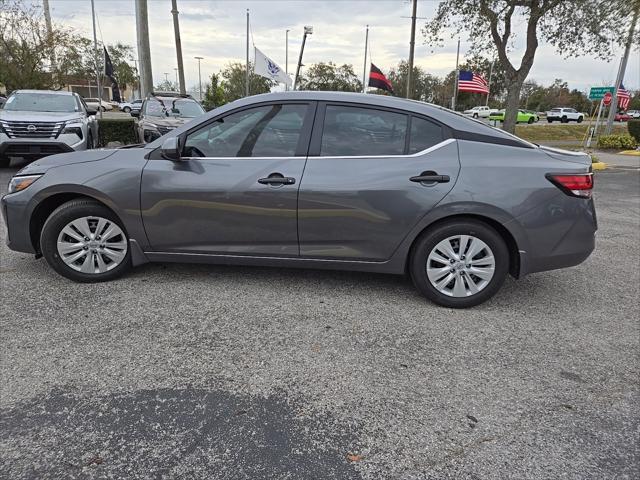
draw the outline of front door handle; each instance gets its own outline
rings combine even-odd
[[[291,177],[286,177],[279,173],[272,173],[267,177],[258,179],[258,183],[268,185],[291,185],[295,184],[295,178]]]
[[[439,175],[435,172],[431,171],[426,171],[428,172],[423,172],[417,176],[410,177],[410,181],[420,183],[447,183],[450,181],[450,177],[447,175]]]

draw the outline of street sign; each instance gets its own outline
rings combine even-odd
[[[612,100],[612,93],[610,92],[606,92],[603,97],[602,100],[603,105],[605,106],[609,106]]]
[[[612,96],[616,88],[612,87],[591,87],[590,90],[589,95],[589,99],[592,100],[602,100],[607,92],[609,92]]]

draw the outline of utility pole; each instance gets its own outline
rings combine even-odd
[[[45,22],[47,33],[50,39],[53,35],[52,30],[52,25],[50,11],[49,0],[43,0],[43,7],[45,19]],[[56,64],[55,51],[51,49],[50,63],[51,61],[51,70],[53,73],[56,69]]]
[[[176,79],[176,85],[180,85],[178,75],[178,68],[174,68]],[[183,93],[182,91],[181,93]],[[186,93],[185,91],[184,93]]]
[[[363,82],[362,80],[363,88],[363,93],[366,93],[366,89],[367,87],[366,83],[367,63],[368,45],[368,41],[369,25],[366,25],[365,46],[364,60],[363,75]]]
[[[134,59],[134,65],[136,78],[137,88],[137,93],[140,97],[141,99],[141,95],[140,78],[138,68],[138,60],[136,59]]]
[[[417,11],[417,0],[412,0],[411,32],[410,43],[409,62],[408,67],[407,83],[407,87],[406,98],[411,98],[413,88],[413,68],[414,62],[415,40],[416,17]]]
[[[102,98],[101,75],[102,73],[99,64],[97,42],[96,26],[95,15],[95,9],[94,0],[91,0],[92,19],[93,25],[94,52],[94,57],[96,73],[97,80],[98,100],[98,109],[99,117],[102,118]]]
[[[140,88],[141,98],[144,98],[153,91],[153,79],[151,63],[149,36],[147,0],[135,0],[137,43],[138,57],[140,68]]]
[[[633,42],[634,32],[640,10],[640,2],[637,2],[626,43],[624,56],[623,56],[615,83],[614,96],[611,103],[607,122],[605,130],[606,135],[612,134],[611,133],[617,109],[618,99],[617,95],[624,77],[632,43]]]
[[[250,31],[249,22],[249,9],[247,9],[246,18],[246,85],[245,96],[249,96],[250,90],[250,86],[249,84],[250,80],[249,65],[249,29]]]
[[[293,90],[296,90],[297,85],[301,66],[302,66],[302,62],[303,54],[307,36],[313,33],[313,26],[304,26],[304,33],[301,47],[295,76],[293,86]]]
[[[202,101],[202,91],[201,72],[201,61],[204,57],[199,56],[193,57],[198,60],[198,68],[199,88],[199,99],[201,103]]]
[[[290,30],[288,28],[286,31],[285,38],[286,36],[285,45],[285,73],[288,78],[288,35]],[[288,91],[289,87],[288,88],[288,84],[285,84],[285,90]]]
[[[457,100],[458,89],[459,69],[459,60],[460,44],[460,40],[458,40],[457,47],[456,64],[455,77],[454,86],[454,90],[452,98],[452,107],[451,109],[455,111],[456,104]]]
[[[173,17],[174,31],[177,59],[176,82],[179,86],[179,90],[181,94],[186,94],[186,89],[183,62],[181,42],[179,23],[177,4],[177,0],[172,0],[172,8],[171,12]]]

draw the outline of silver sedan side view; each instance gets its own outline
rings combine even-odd
[[[8,194],[2,199],[2,210],[8,229],[9,248],[43,257],[59,274],[81,283],[111,280],[145,262],[188,262],[339,269],[410,275],[419,292],[438,304],[457,308],[478,305],[497,293],[507,274],[519,278],[530,273],[578,265],[594,251],[596,226],[591,161],[588,155],[541,147],[435,105],[383,96],[326,92],[285,92],[250,97],[222,106],[142,147],[61,154],[41,159],[21,170],[11,181]]]

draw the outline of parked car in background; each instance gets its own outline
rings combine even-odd
[[[77,93],[63,91],[17,90],[10,95],[0,113],[0,167],[8,167],[11,157],[19,157],[31,160],[54,154],[95,148],[98,137],[98,123],[94,115],[96,111],[88,106]]]
[[[140,111],[143,101],[142,99],[138,99],[128,102],[124,102],[119,104],[119,109],[125,113],[129,113],[133,111]]]
[[[630,110],[626,112],[629,116],[635,119],[636,119],[640,118],[640,110]]]
[[[143,147],[60,155],[33,164],[13,177],[1,207],[8,226],[9,249],[43,255],[51,267],[62,275],[78,282],[106,281],[119,277],[135,266],[149,261],[212,263],[353,270],[404,275],[409,273],[418,291],[438,304],[458,308],[474,306],[494,296],[509,273],[518,278],[530,273],[578,265],[594,251],[596,226],[591,159],[587,154],[540,147],[497,129],[433,105],[388,96],[347,93],[294,91],[250,96],[225,105],[179,127]],[[145,104],[157,107],[196,111],[184,98],[149,98]]]
[[[614,118],[614,121],[623,122],[625,122],[631,119],[632,117],[627,113],[629,112],[617,112]]]
[[[535,113],[524,110],[518,110],[517,118],[516,123],[526,123],[531,124],[539,121],[539,116]],[[495,121],[504,122],[505,109],[497,111],[492,111],[488,118],[491,121]]]
[[[490,108],[487,106],[478,106],[476,107],[471,108],[473,109],[465,110],[463,113],[474,118],[485,118],[489,117],[490,112]]]
[[[96,110],[107,111],[112,111],[113,107],[110,102],[104,101],[97,98],[85,98],[84,100],[87,105],[91,108]]]
[[[6,101],[6,97],[2,95],[0,95],[0,110]]]
[[[562,123],[567,123],[571,121],[574,121],[578,123],[582,122],[584,118],[584,114],[572,108],[554,108],[548,111],[546,116],[549,123],[556,121],[560,121]]]
[[[202,106],[189,95],[175,92],[156,92],[149,95],[143,103],[141,110],[138,112],[132,110],[131,115],[140,118],[137,125],[138,131],[138,137],[142,143],[147,143],[152,141],[199,116],[203,115],[205,111]]]

